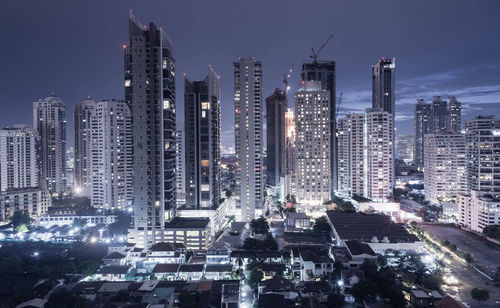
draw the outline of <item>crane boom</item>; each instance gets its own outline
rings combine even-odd
[[[320,48],[316,52],[314,48],[312,48],[312,55],[309,57],[312,58],[314,62],[318,62],[317,61],[319,54],[327,44],[334,35],[332,34],[330,34],[330,35],[322,44]]]

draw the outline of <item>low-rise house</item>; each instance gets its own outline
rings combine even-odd
[[[278,263],[263,263],[262,266],[263,280],[269,279],[271,278],[280,276],[284,274],[286,270],[286,266],[284,264]]]
[[[345,247],[347,248],[348,256],[350,257],[350,261],[348,263],[349,268],[358,268],[367,260],[373,260],[373,261],[377,259],[377,254],[373,250],[368,244],[357,241],[345,241]]]
[[[262,294],[278,294],[283,295],[284,299],[295,300],[298,296],[298,291],[293,284],[291,280],[279,277],[275,277],[270,279],[264,280],[259,283],[258,290],[259,296]]]
[[[301,297],[313,297],[317,298],[321,302],[326,302],[329,294],[331,293],[332,289],[331,285],[326,281],[301,281],[298,285],[299,290]]]
[[[154,289],[146,293],[142,296],[141,303],[148,304],[150,305],[149,308],[169,308],[173,307],[174,303],[174,294],[175,288],[165,287],[155,287]]]
[[[412,289],[410,292],[410,303],[415,307],[432,307],[435,301],[442,299],[443,297],[439,292],[435,291],[429,291],[421,289]]]
[[[359,270],[342,270],[341,273],[341,277],[339,282],[339,286],[345,297],[345,301],[349,303],[354,303],[355,299],[351,291],[353,286],[363,280],[365,276],[363,271]]]
[[[231,283],[227,283],[229,284],[222,284],[221,301],[221,308],[235,308],[239,307],[239,284]]]
[[[127,265],[107,265],[98,270],[94,276],[95,280],[116,281],[125,281],[126,279],[126,275],[131,271],[132,267]]]
[[[207,264],[205,267],[205,279],[219,280],[222,279],[231,279],[231,274],[233,270],[233,265],[231,264]]]
[[[113,252],[109,254],[102,259],[105,266],[106,265],[125,265],[126,257],[124,254],[117,252]]]
[[[180,264],[156,264],[152,271],[152,274],[157,278],[155,279],[164,280],[173,280],[177,279],[178,275],[178,271],[180,266]]]
[[[201,280],[204,274],[204,265],[202,264],[182,264],[179,269],[178,275],[179,279],[186,280]]]
[[[285,223],[285,231],[288,232],[293,232],[302,231],[308,229],[310,229],[311,225],[310,223],[310,219],[305,213],[301,212],[290,212],[292,213],[288,213]]]
[[[310,251],[312,250],[300,250],[299,254],[300,256],[300,277],[301,281],[311,280],[312,279],[326,275],[333,272],[334,268],[334,261],[329,257],[328,251],[324,250]]]
[[[437,308],[466,308],[466,306],[458,301],[449,296],[447,296],[434,302],[434,307]]]
[[[206,253],[206,260],[207,264],[226,264],[231,263],[230,252],[230,246],[228,243],[221,241],[217,241],[209,246]]]

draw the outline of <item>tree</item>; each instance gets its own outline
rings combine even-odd
[[[405,307],[406,305],[406,301],[401,291],[394,285],[389,289],[388,294],[388,296],[390,303],[392,306],[393,307]]]
[[[475,288],[471,291],[471,294],[472,298],[477,300],[480,301],[485,301],[489,299],[489,291],[487,290]]]
[[[257,219],[253,219],[250,223],[252,230],[255,234],[267,234],[269,231],[269,226],[267,220],[263,217],[261,217]]]
[[[67,290],[63,288],[60,289],[51,294],[47,302],[44,307],[47,308],[83,308],[86,302],[83,298],[73,294]]]
[[[80,228],[80,229],[84,228],[87,223],[87,220],[82,218],[75,218],[73,221],[73,226],[76,227]]]
[[[344,295],[343,295],[338,292],[332,292],[328,295],[327,300],[327,307],[330,308],[339,308],[343,306],[345,302],[345,298]]]
[[[190,293],[184,292],[179,295],[179,300],[180,304],[179,307],[184,308],[198,307],[199,298],[199,294],[197,293]]]
[[[263,273],[258,269],[257,268],[253,268],[250,273],[248,281],[248,285],[254,290],[256,290],[263,277]]]
[[[115,222],[113,223],[108,226],[109,232],[114,235],[127,235],[131,224],[131,215],[128,213],[123,211],[119,211],[115,213],[117,217]]]
[[[23,212],[23,211],[18,210],[14,212],[12,219],[13,228],[16,229],[18,226],[23,224],[28,225],[31,223],[31,219],[28,213]]]
[[[258,240],[254,238],[246,238],[244,242],[243,249],[247,250],[268,251],[277,251],[278,249],[278,245],[276,241],[273,236],[269,233],[268,233],[265,240]]]
[[[313,230],[319,232],[330,232],[331,230],[330,226],[325,215],[316,219],[313,228]]]
[[[125,302],[129,300],[130,297],[128,291],[124,289],[123,289],[121,290],[120,290],[116,293],[109,299],[112,301],[121,302]]]
[[[377,292],[377,287],[375,283],[369,280],[362,280],[353,286],[351,291],[353,296],[359,301],[361,302],[362,301],[376,296]]]
[[[230,198],[232,195],[232,191],[230,190],[226,190],[225,192],[225,196],[228,198]]]
[[[21,224],[19,225],[15,228],[16,232],[24,233],[29,231],[29,230],[26,224]]]

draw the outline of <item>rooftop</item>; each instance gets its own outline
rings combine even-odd
[[[131,266],[124,266],[112,265],[110,266],[105,266],[97,271],[97,274],[107,275],[110,274],[125,274],[129,271],[130,267]]]
[[[182,264],[180,267],[179,272],[202,272],[204,267],[204,264]]]
[[[368,214],[356,212],[332,211],[327,211],[327,216],[341,240],[356,240],[364,242],[372,242],[374,238],[381,242],[385,237],[390,242],[414,242],[419,241],[417,237],[411,234],[410,235],[403,225],[394,223],[389,216],[378,214]]]
[[[156,264],[152,272],[155,273],[177,273],[178,270],[180,266],[180,264]]]
[[[161,242],[158,242],[151,246],[150,249],[152,251],[158,252],[159,251],[175,251],[178,249],[186,249],[186,246],[182,243]]]
[[[104,257],[103,260],[122,259],[126,256],[118,252],[112,252],[112,253]]]
[[[166,223],[165,228],[170,229],[205,229],[209,223],[209,218],[189,218],[175,217],[174,219],[169,222]]]
[[[371,247],[367,244],[363,243],[359,241],[346,241],[345,243],[351,255],[354,256],[360,255],[364,254],[372,256],[376,256],[376,254]]]

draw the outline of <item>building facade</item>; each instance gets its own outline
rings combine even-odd
[[[297,194],[296,198],[298,203],[305,207],[320,206],[331,199],[331,183],[330,168],[331,158],[330,135],[330,92],[322,89],[321,82],[315,81],[310,82],[304,82],[302,87],[295,93],[296,131],[296,144]]]
[[[238,62],[234,62],[234,86],[235,116],[235,141],[236,163],[236,192],[235,196],[237,208],[241,209],[241,221],[249,221],[255,218],[256,209],[261,209],[264,199],[263,156],[263,146],[262,141],[263,127],[262,116],[263,118],[262,93],[262,63],[252,58],[248,59],[241,58]]]
[[[443,100],[440,96],[434,96],[432,103],[431,126],[432,126],[431,130],[433,133],[448,132],[448,121],[449,117],[448,108],[447,102]]]
[[[383,58],[373,65],[372,66],[372,108],[382,110],[391,114],[394,119],[395,113],[395,58],[389,59]]]
[[[0,191],[5,191],[13,189],[28,188],[39,187],[39,163],[38,150],[40,140],[38,133],[33,130],[29,125],[15,125],[0,130]]]
[[[101,101],[95,105],[94,110],[90,118],[90,131],[89,156],[91,201],[93,207],[109,210],[113,210],[118,209],[122,210],[126,209],[132,205],[132,127],[130,110],[127,104],[122,101]]]
[[[39,188],[19,188],[0,192],[0,221],[11,220],[17,210],[27,214],[32,218],[42,215],[47,212],[48,208],[51,204],[51,197],[48,190]]]
[[[185,174],[185,150],[184,123],[178,123],[176,133],[176,191],[177,207],[182,206],[186,204],[186,197]]]
[[[74,164],[73,168],[74,172],[74,179],[75,192],[85,195],[89,195],[90,193],[91,180],[89,158],[90,160],[90,151],[89,147],[90,143],[90,118],[95,107],[95,103],[89,96],[87,99],[75,105],[73,110],[74,132]]]
[[[425,198],[429,201],[438,204],[445,202],[455,201],[458,195],[467,193],[467,172],[466,147],[464,135],[456,133],[439,133],[437,134],[429,134],[425,135],[424,166],[425,171],[424,176]]]
[[[185,131],[185,147],[184,151],[185,155],[185,184],[186,208],[197,209],[205,209],[219,206],[220,197],[220,180],[220,154],[220,107],[219,78],[210,66],[207,77],[203,80],[193,82],[185,78]]]
[[[287,108],[287,110],[285,113],[285,174],[285,195],[296,195],[296,156],[295,141],[296,137],[295,122],[295,117],[294,112],[291,108]]]
[[[266,181],[268,185],[275,187],[282,186],[285,174],[285,166],[286,162],[285,157],[285,112],[287,108],[287,99],[286,90],[275,89],[274,93],[266,99],[266,116],[267,156],[267,176]]]
[[[477,232],[481,233],[485,227],[492,225],[500,225],[500,199],[490,194],[480,191],[472,190],[469,194],[458,196],[459,212],[459,223],[464,227]]]
[[[415,133],[414,142],[415,142],[414,149],[414,163],[416,167],[422,168],[424,163],[424,135],[430,133],[431,133],[431,123],[432,109],[431,105],[426,103],[424,99],[418,99],[415,106],[414,119],[414,129]]]
[[[339,181],[338,189],[337,193],[341,196],[346,197],[361,196],[365,196],[365,154],[364,156],[365,148],[364,138],[365,114],[351,114],[344,118],[338,120],[338,151],[339,173],[338,177]]]
[[[176,194],[175,171],[176,157],[175,134],[176,130],[175,63],[172,44],[163,30],[152,23],[147,26],[142,25],[131,13],[129,20],[129,44],[125,46],[125,102],[129,105],[132,116],[133,164],[134,220],[129,240],[143,247],[151,246],[157,239],[157,233],[162,235],[165,223],[173,218],[176,205]]]
[[[461,131],[461,102],[457,101],[456,97],[452,96],[453,97],[449,97],[448,119],[448,130],[449,132],[460,133]]]
[[[58,97],[53,95],[33,103],[33,127],[40,137],[41,183],[42,188],[47,188],[51,194],[56,195],[62,194],[66,189],[65,177],[66,169],[66,107],[63,101]]]
[[[399,135],[397,138],[397,145],[398,159],[403,161],[408,164],[409,164],[413,163],[414,159],[414,136],[412,135]]]

